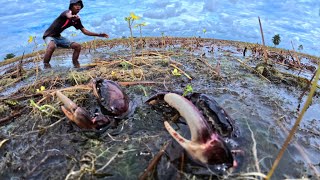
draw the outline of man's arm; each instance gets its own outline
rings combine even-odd
[[[84,28],[81,28],[82,33],[86,35],[91,36],[103,37],[108,38],[109,37],[108,34],[104,33],[97,33],[91,32]]]

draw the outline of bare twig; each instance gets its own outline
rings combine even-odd
[[[212,71],[214,75],[218,75],[218,72],[216,72],[215,68],[214,68],[205,60],[201,58],[198,58],[196,59],[202,62],[208,66],[211,71]]]
[[[295,59],[297,62],[299,67],[301,67],[300,60],[296,52],[295,51],[295,50],[292,40],[291,43],[292,46]]]
[[[266,63],[267,63],[268,57],[265,45],[264,36],[262,26],[260,19],[260,17],[258,17],[259,21],[261,35],[262,37],[263,47],[263,51],[265,62]]]
[[[144,172],[139,178],[139,180],[144,180],[148,179],[148,177],[153,170],[157,165],[168,146],[169,144],[170,143],[166,143],[162,148],[154,157],[149,164],[147,168]]]
[[[253,140],[252,151],[255,162],[256,170],[260,173],[261,173],[260,166],[259,167],[259,162],[257,154],[257,146],[256,148],[257,144],[254,136],[254,134],[248,122],[247,120],[247,125],[249,130],[251,134],[252,142]]]
[[[8,116],[4,118],[0,119],[0,126],[4,125],[6,123],[16,117],[21,115],[28,107],[24,107],[24,108],[17,112],[15,112]]]

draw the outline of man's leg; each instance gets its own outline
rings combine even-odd
[[[50,42],[51,43],[47,44],[47,48],[45,53],[43,62],[44,64],[44,68],[51,68],[51,65],[49,63],[51,59],[53,53],[56,47],[56,43],[55,45],[54,41],[50,41]]]
[[[80,64],[78,60],[80,53],[81,49],[81,45],[77,43],[73,42],[70,46],[73,50],[74,49],[73,55],[72,57],[72,61],[75,68],[79,68],[80,66]]]

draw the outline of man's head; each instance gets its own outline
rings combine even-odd
[[[84,6],[82,2],[82,0],[70,0],[69,10],[72,10],[72,7],[75,6],[80,6],[81,8],[81,10]]]

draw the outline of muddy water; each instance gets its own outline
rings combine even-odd
[[[10,139],[0,149],[1,160],[0,165],[0,179],[66,179],[64,178],[76,179],[80,177],[84,179],[137,179],[146,168],[151,160],[166,143],[173,142],[174,149],[168,149],[166,153],[179,157],[179,147],[174,142],[163,126],[163,112],[149,106],[144,103],[150,95],[166,90],[175,90],[182,91],[186,84],[191,84],[194,91],[212,95],[215,99],[229,114],[235,121],[239,136],[230,140],[232,149],[242,151],[237,159],[240,166],[233,171],[234,174],[250,172],[257,172],[254,162],[252,146],[256,142],[257,155],[262,173],[266,174],[270,168],[286,136],[284,130],[280,128],[279,124],[289,130],[298,115],[297,109],[299,104],[303,105],[306,98],[305,96],[300,103],[298,99],[302,91],[296,87],[290,87],[283,84],[274,84],[261,79],[240,65],[235,59],[255,59],[251,57],[242,57],[242,53],[232,46],[221,46],[212,53],[208,52],[209,47],[189,52],[177,47],[176,51],[185,54],[171,57],[172,59],[183,64],[183,69],[194,78],[190,82],[184,77],[171,77],[172,84],[143,87],[139,86],[132,86],[124,88],[129,96],[137,105],[135,112],[132,116],[121,121],[115,129],[99,132],[83,131],[67,120],[63,119],[53,126],[46,129],[38,128],[57,122],[58,118],[36,116],[31,112],[0,128],[0,139]],[[319,113],[320,102],[318,97],[313,97],[313,103],[309,108],[295,137],[294,142],[304,149],[305,153],[319,171],[320,153],[319,143],[320,117]],[[307,161],[300,153],[294,145],[290,145],[279,165],[273,177],[274,179],[310,177],[315,179],[314,172],[307,165]],[[187,179],[196,176],[201,179],[208,179],[210,171],[192,164],[186,156],[184,173],[177,173],[180,168],[175,161],[169,162],[168,158],[173,156],[164,155],[159,163],[155,177],[170,179],[178,178]],[[109,50],[101,48],[93,53],[85,53],[80,56],[82,64],[93,62],[95,58],[105,59],[130,55],[128,51],[121,48]],[[52,59],[53,70],[43,72],[42,76],[49,76],[52,71],[69,72],[71,65],[71,54],[64,56],[57,56]],[[221,79],[215,78],[195,62],[205,51],[205,59],[214,67],[219,60],[221,64]],[[92,112],[97,108],[97,104],[90,93],[82,104]],[[186,125],[178,124],[181,133],[188,134]],[[3,93],[9,94],[16,91],[21,84]],[[248,64],[254,66],[257,62],[253,60]],[[226,179],[232,178],[225,175]],[[63,117],[61,111],[59,116]]]

